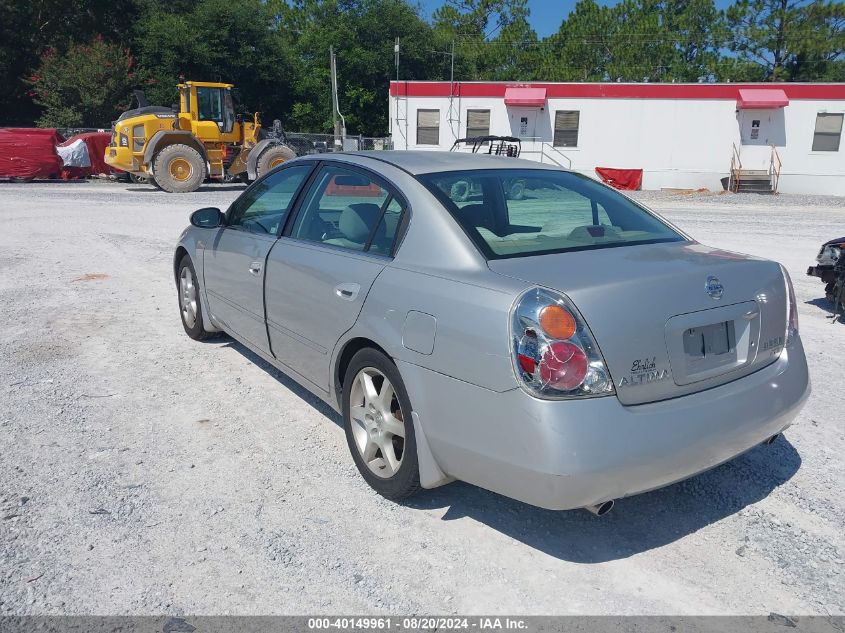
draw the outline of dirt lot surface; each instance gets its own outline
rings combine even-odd
[[[465,484],[452,484],[398,506],[377,496],[363,483],[348,454],[339,418],[314,397],[228,338],[200,344],[186,338],[179,320],[171,266],[172,248],[192,209],[211,205],[225,207],[241,189],[216,185],[188,195],[168,195],[146,186],[94,183],[0,185],[0,614],[173,614],[376,613],[702,614],[733,613],[842,614],[845,609],[845,526],[843,402],[845,323],[831,323],[820,281],[803,275],[822,242],[845,233],[845,199],[796,196],[637,194],[679,226],[707,244],[778,259],[787,266],[795,283],[814,392],[796,425],[772,446],[760,447],[708,473],[658,491],[619,501],[613,512],[600,520],[583,511],[553,512],[539,510]]]

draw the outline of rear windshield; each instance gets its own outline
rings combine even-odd
[[[613,190],[579,174],[558,171],[501,169],[435,173],[418,176],[424,185],[437,196],[489,260],[570,251],[662,242],[685,241],[684,237],[638,205]]]

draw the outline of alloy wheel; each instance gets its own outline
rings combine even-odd
[[[189,267],[186,266],[182,268],[180,276],[180,299],[182,315],[185,323],[190,329],[195,326],[197,315],[197,298],[196,287],[193,280],[193,276]]]
[[[365,367],[355,376],[350,393],[350,408],[351,426],[354,442],[364,462],[372,473],[382,478],[388,478],[394,475],[400,468],[404,454],[405,440],[405,419],[394,388],[386,376],[380,371],[372,367]]]

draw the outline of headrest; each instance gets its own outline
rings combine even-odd
[[[371,203],[357,203],[347,206],[342,212],[339,219],[338,228],[348,240],[363,244],[368,240],[372,228],[378,221],[381,210],[379,205]]]
[[[458,209],[458,216],[463,220],[464,224],[475,227],[484,226],[488,227],[492,224],[490,215],[487,210],[486,206],[482,203],[472,203]]]
[[[577,227],[570,232],[569,239],[586,240],[617,240],[622,238],[614,227],[601,225],[590,225]]]

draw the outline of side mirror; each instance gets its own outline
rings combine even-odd
[[[190,224],[199,228],[216,228],[222,226],[225,221],[225,217],[219,208],[213,207],[209,207],[194,211],[190,216]]]

